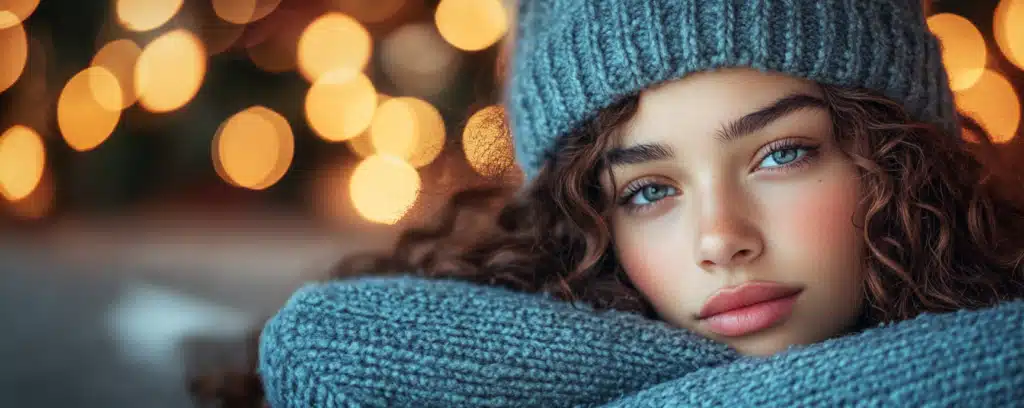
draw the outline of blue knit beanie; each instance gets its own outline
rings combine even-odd
[[[677,79],[694,72],[727,67],[747,67],[783,73],[826,84],[875,90],[904,105],[915,119],[935,124],[956,137],[959,133],[953,98],[942,62],[939,41],[929,32],[920,0],[520,0],[509,84],[506,95],[517,160],[530,180],[553,153],[560,138],[618,100],[659,83]]]

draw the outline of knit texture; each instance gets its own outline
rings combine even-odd
[[[560,138],[621,98],[666,81],[681,78],[690,73],[728,67],[745,67],[788,74],[830,85],[871,89],[901,103],[915,119],[936,125],[959,138],[959,127],[938,40],[928,30],[920,0],[520,0],[507,100],[518,162],[530,179],[556,150]]]
[[[573,306],[542,295],[533,295],[445,280],[433,281],[405,277],[397,278],[374,278],[310,285],[299,290],[264,328],[260,348],[260,372],[272,407],[401,406],[431,407],[474,406],[504,407],[523,406],[552,407],[597,404],[661,383],[702,367],[717,366],[739,357],[725,345],[626,313],[595,313],[583,305]]]
[[[297,292],[264,328],[260,348],[260,372],[272,407],[408,406],[413,407],[480,406],[484,407],[653,406],[1024,406],[1024,301],[1007,302],[990,309],[926,315],[808,346],[796,346],[769,358],[741,357],[730,348],[687,331],[619,311],[597,311],[537,295],[446,280],[428,280],[406,276],[362,279],[308,285]]]

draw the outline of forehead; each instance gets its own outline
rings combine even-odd
[[[688,134],[711,135],[732,121],[770,105],[780,99],[797,93],[821,97],[823,92],[814,82],[781,74],[763,72],[750,69],[729,69],[698,73],[648,89],[641,93],[637,112],[624,128],[621,137],[621,144],[626,145],[663,140],[666,135],[684,132]]]

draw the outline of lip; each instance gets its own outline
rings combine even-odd
[[[802,291],[802,287],[791,286],[769,281],[752,281],[737,286],[722,288],[707,301],[699,312],[698,319],[703,320],[715,315],[757,304],[795,295]]]
[[[784,285],[778,283],[761,281],[748,283],[732,288],[723,288],[710,299],[702,309],[698,319],[707,330],[723,336],[740,336],[760,331],[777,325],[791,314],[797,298],[804,288]]]

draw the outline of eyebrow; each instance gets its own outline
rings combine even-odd
[[[715,137],[723,143],[733,141],[747,135],[760,131],[772,123],[790,114],[803,109],[812,108],[823,108],[828,107],[823,99],[810,95],[797,93],[781,98],[767,106],[733,121],[716,132]],[[605,155],[606,165],[610,167],[639,164],[647,162],[669,159],[674,157],[674,152],[669,145],[661,143],[647,143],[627,147],[610,149]]]
[[[812,108],[819,108],[824,109],[827,105],[823,99],[810,95],[797,93],[784,97],[761,109],[743,116],[722,128],[716,133],[716,137],[723,142],[727,142],[735,140],[763,129],[772,123],[790,114],[803,109]]]

